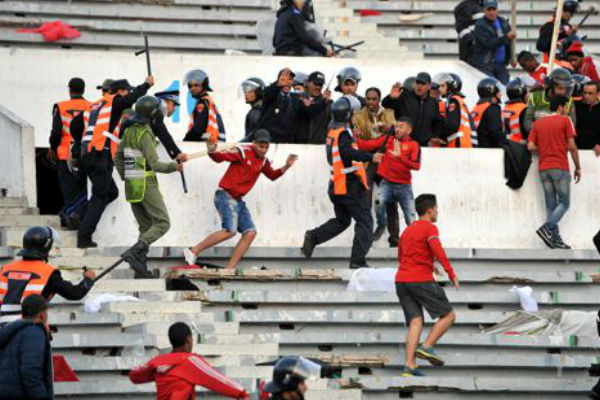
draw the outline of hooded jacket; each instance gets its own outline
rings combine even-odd
[[[307,30],[305,24],[305,18],[302,13],[292,5],[285,5],[277,11],[277,21],[275,25],[275,30],[273,38],[273,46],[277,55],[301,55],[303,47],[307,47],[326,56],[327,49],[320,40],[312,36]]]
[[[44,326],[40,324],[35,324],[31,321],[21,319],[8,324],[0,329],[0,400],[49,400],[53,398],[53,381],[51,349],[47,332]]]

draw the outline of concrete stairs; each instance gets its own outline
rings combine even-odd
[[[132,385],[125,375],[129,369],[168,349],[167,328],[175,321],[186,321],[192,326],[196,337],[195,350],[216,367],[252,391],[256,390],[257,380],[270,378],[272,367],[258,365],[284,355],[303,355],[322,359],[342,367],[340,378],[311,381],[307,399],[387,399],[406,398],[429,399],[487,398],[536,399],[579,399],[597,380],[588,376],[588,367],[597,360],[598,337],[536,337],[481,334],[481,329],[499,322],[520,308],[517,296],[507,291],[515,284],[531,286],[541,309],[567,309],[596,311],[600,305],[597,295],[598,256],[590,251],[449,249],[448,253],[461,281],[461,290],[451,289],[446,280],[441,281],[457,313],[457,324],[439,343],[438,350],[448,363],[439,369],[425,364],[426,378],[401,378],[398,373],[404,362],[403,349],[406,331],[403,314],[394,293],[345,291],[346,286],[354,271],[347,269],[349,248],[317,248],[312,260],[305,260],[296,248],[252,248],[243,262],[240,271],[170,271],[171,267],[183,264],[181,247],[152,247],[149,266],[159,269],[162,277],[187,274],[200,291],[167,291],[167,279],[133,280],[131,271],[122,266],[98,283],[84,301],[106,293],[128,294],[140,298],[140,302],[104,304],[98,314],[84,313],[82,301],[68,301],[57,296],[52,302],[50,324],[55,331],[52,344],[55,353],[64,355],[79,377],[81,382],[56,384],[57,399],[149,399],[154,397],[154,385]],[[50,262],[60,266],[65,279],[79,281],[83,264],[100,271],[116,260],[125,248],[104,248],[81,250],[63,245]],[[18,220],[0,212],[0,221],[15,222],[10,225],[0,225],[0,232],[9,232],[14,244],[25,229],[25,222],[57,222],[48,216]],[[375,267],[396,267],[395,249],[372,249],[369,262]],[[222,265],[231,253],[231,248],[215,248],[202,256],[210,262]],[[11,261],[16,248],[4,244],[0,249],[0,264]],[[220,398],[198,387],[201,398]],[[68,241],[71,233],[59,229],[60,235]],[[433,322],[426,316],[426,331]]]

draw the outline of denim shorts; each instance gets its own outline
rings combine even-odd
[[[222,229],[231,232],[239,232],[243,234],[252,231],[256,231],[251,215],[244,201],[235,199],[224,190],[217,190],[215,194],[214,204],[218,211],[222,222]]]

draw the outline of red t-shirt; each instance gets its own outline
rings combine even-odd
[[[547,69],[544,65],[539,65],[537,69],[533,72],[529,72],[529,74],[533,79],[537,81],[540,86],[544,86],[544,79],[546,78],[547,74]]]
[[[443,248],[439,239],[439,233],[437,227],[433,224],[424,220],[419,220],[414,222],[404,230],[399,240],[398,251],[399,267],[395,279],[396,282],[428,282],[433,280],[434,262],[434,257],[440,262],[451,280],[456,276]]]
[[[195,385],[202,386],[226,397],[239,399],[247,396],[246,390],[239,384],[225,376],[215,369],[197,354],[180,352],[160,355],[130,371],[129,376],[130,380],[137,385],[154,381],[156,382],[158,400],[193,400],[195,396]]]
[[[261,173],[274,181],[284,174],[281,169],[274,170],[271,166],[270,162],[264,157],[260,158],[254,149],[254,145],[241,145],[230,149],[209,153],[209,156],[217,163],[227,161],[231,163],[225,174],[218,185],[234,198],[240,200],[251,190]]]
[[[544,171],[554,169],[569,171],[569,165],[567,156],[568,146],[568,139],[575,137],[575,130],[572,121],[568,116],[553,115],[545,116],[534,122],[533,127],[529,136],[529,141],[533,142],[538,148],[539,160],[539,171]]]
[[[589,77],[592,81],[596,81],[600,80],[600,76],[598,74],[596,67],[592,58],[588,56],[584,58],[583,63],[583,64],[579,70],[578,73],[585,76]]]
[[[407,135],[401,140],[390,137],[387,142],[383,160],[379,165],[376,172],[385,179],[393,183],[404,184],[411,184],[412,180],[411,170],[420,170],[420,164],[421,152],[419,144]],[[366,140],[359,139],[357,143],[360,150],[369,151],[379,150],[385,141],[386,136],[384,135],[376,139]]]

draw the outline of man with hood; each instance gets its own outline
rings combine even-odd
[[[161,101],[153,96],[143,96],[135,103],[134,112],[123,124],[123,134],[115,158],[115,166],[120,176],[125,182],[125,188],[126,200],[131,203],[132,210],[139,227],[140,236],[137,243],[123,255],[126,260],[132,258],[138,261],[140,268],[136,268],[135,278],[148,278],[152,277],[146,266],[146,258],[150,245],[164,235],[170,229],[170,222],[165,203],[159,189],[155,173],[170,173],[183,170],[182,164],[174,161],[166,163],[159,161],[156,150],[157,140],[150,126],[151,121],[161,114],[160,107]]]

